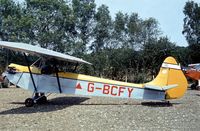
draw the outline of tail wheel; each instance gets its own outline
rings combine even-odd
[[[25,101],[25,106],[28,107],[32,107],[34,104],[34,100],[31,98],[27,98]]]

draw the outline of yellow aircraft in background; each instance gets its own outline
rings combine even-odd
[[[92,64],[79,58],[74,57],[50,50],[35,46],[23,43],[12,42],[0,41],[0,46],[6,48],[16,51],[23,52],[25,58],[28,66],[24,66],[16,64],[10,64],[7,69],[3,74],[10,82],[22,88],[33,92],[32,98],[27,98],[25,101],[25,105],[28,107],[32,106],[36,103],[42,102],[46,102],[47,98],[46,98],[45,94],[50,93],[58,93],[73,94],[91,96],[98,96],[118,98],[128,98],[150,100],[157,100],[164,101],[172,99],[177,99],[182,97],[186,91],[188,85],[185,76],[182,71],[180,66],[173,57],[167,57],[161,66],[159,73],[156,78],[152,81],[147,83],[139,84],[130,83],[124,82],[105,79],[86,75],[74,73],[65,72],[58,69],[58,61],[67,61],[77,63],[88,64]],[[31,66],[26,53],[39,56],[41,59],[33,64]],[[43,64],[47,63],[47,59],[52,60],[47,64]],[[36,66],[37,62],[42,63]]]

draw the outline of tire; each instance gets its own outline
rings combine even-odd
[[[27,98],[25,101],[25,106],[28,107],[32,107],[34,104],[34,100],[31,98]]]

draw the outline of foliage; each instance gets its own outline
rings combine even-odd
[[[186,65],[195,59],[196,61],[199,57],[194,56],[200,56],[198,53],[193,51],[200,48],[198,43],[199,31],[199,5],[193,2],[187,2],[184,11],[185,15],[186,15],[183,34],[184,33],[190,45],[189,48],[177,46],[166,37],[161,36],[161,32],[159,28],[159,24],[157,20],[153,18],[142,19],[137,13],[125,14],[117,12],[113,20],[110,14],[109,9],[106,5],[102,5],[97,8],[94,0],[25,0],[25,3],[19,4],[11,0],[0,0],[0,36],[2,40],[9,41],[18,41],[36,45],[64,53],[73,55],[84,59],[92,63],[92,66],[85,65],[79,66],[80,73],[88,74],[111,79],[132,82],[145,82],[151,80],[157,73],[161,64],[166,56],[175,56],[182,63]],[[0,54],[1,67],[5,67],[8,62],[13,62],[24,63],[21,54],[1,49]],[[75,67],[72,63],[71,67]],[[190,57],[187,56],[191,53]]]
[[[73,12],[72,14],[75,20],[73,24],[75,24],[75,29],[72,33],[76,36],[73,43],[74,43],[73,50],[74,50],[73,54],[77,56],[80,56],[86,52],[87,52],[87,45],[90,41],[92,34],[92,32],[94,28],[94,21],[95,9],[96,5],[94,2],[94,0],[72,0],[72,8]]]
[[[111,21],[111,17],[109,13],[108,7],[104,5],[100,6],[97,10],[98,10],[97,13],[96,13],[94,18],[96,22],[95,25],[95,27],[93,31],[93,35],[95,40],[94,41],[91,46],[92,47],[90,47],[93,52],[97,52],[97,54],[100,50],[105,49],[109,42],[110,38],[110,33],[112,26]]]
[[[188,41],[190,53],[190,57],[194,63],[199,62],[200,55],[199,51],[200,47],[200,4],[196,3],[193,1],[187,1],[183,11],[185,15],[184,22],[184,26],[183,33],[185,36],[187,41]]]
[[[190,45],[195,44],[200,44],[200,23],[199,25],[200,21],[200,6],[199,4],[194,2],[195,1],[190,1],[186,2],[186,4],[184,8],[184,11],[183,11],[185,15],[184,22],[184,28],[183,33],[186,37],[187,40]]]

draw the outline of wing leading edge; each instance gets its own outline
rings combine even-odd
[[[0,46],[2,47],[16,51],[18,51],[31,54],[34,55],[44,56],[48,56],[54,58],[65,61],[76,62],[81,63],[92,64],[88,62],[79,58],[64,54],[54,51],[47,49],[41,47],[35,46],[28,44],[18,42],[14,42],[0,41]]]

